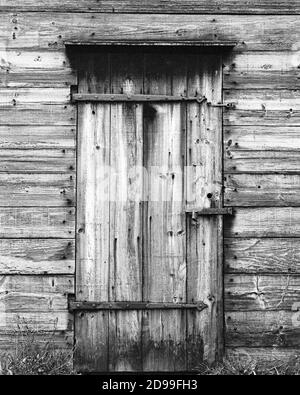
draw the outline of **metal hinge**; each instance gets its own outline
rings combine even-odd
[[[217,107],[231,109],[235,109],[236,107],[236,103],[232,102],[228,103],[221,103],[213,104],[210,102],[207,103],[207,104],[212,107]]]
[[[194,303],[178,303],[142,302],[98,302],[80,301],[76,301],[71,298],[69,300],[69,311],[73,312],[80,311],[92,311],[115,310],[120,310],[124,311],[129,310],[176,310],[194,310],[201,311],[209,307],[208,305],[201,301]]]
[[[195,221],[197,218],[197,216],[202,216],[221,215],[233,215],[233,209],[230,207],[226,208],[206,208],[202,209],[194,208],[188,208],[184,211],[189,214],[192,214],[192,217]]]
[[[138,95],[116,94],[87,94],[73,93],[71,96],[73,102],[118,102],[136,102],[134,103],[143,102],[192,102],[201,103],[207,100],[205,96],[181,96],[159,95]]]

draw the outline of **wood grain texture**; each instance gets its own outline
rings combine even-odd
[[[283,311],[257,312],[253,312],[227,312],[225,317],[226,327],[226,341],[227,347],[281,347],[279,348],[290,347],[299,348],[300,344],[300,329],[299,312]]]
[[[224,57],[223,61],[224,65],[224,88],[232,90],[241,89],[247,89],[251,90],[258,89],[270,89],[274,90],[285,89],[289,89],[293,90],[299,88],[299,71],[298,67],[300,63],[299,51],[281,52],[251,52],[233,53],[229,56]]]
[[[235,348],[228,347],[226,353],[227,357],[231,360],[235,361],[239,360],[243,363],[249,366],[254,363],[258,364],[263,369],[267,368],[273,371],[276,366],[280,368],[283,364],[291,362],[297,363],[300,359],[300,355],[299,348],[287,348],[269,347],[251,348],[247,347]]]
[[[42,185],[47,185],[47,177],[49,183],[57,181],[57,184],[64,185],[58,181],[65,177],[66,191],[74,181],[75,177],[74,171],[76,166],[75,150],[63,149],[60,150],[54,149],[47,150],[45,149],[24,149],[0,149],[0,173],[69,173],[64,175],[57,175],[56,180],[54,175],[49,174],[44,177],[37,175],[35,177],[37,184],[39,180]],[[5,175],[1,175],[3,185]],[[19,181],[22,185],[22,176],[20,175]],[[9,183],[10,174],[7,176],[7,182]],[[26,185],[25,175],[24,177],[23,184]],[[32,174],[30,177],[34,177]]]
[[[23,88],[19,87],[17,88],[8,88],[10,89],[2,88],[0,90],[0,105],[1,107],[10,105],[17,106],[20,104],[23,105],[27,103],[37,103],[41,104],[45,103],[56,104],[65,103],[69,103],[70,99],[70,88]]]
[[[71,327],[70,330],[52,330],[51,332],[51,327],[49,325],[49,330],[40,331],[34,334],[35,341],[39,345],[44,349],[49,342],[53,343],[58,350],[65,350],[70,352],[70,357],[72,352],[73,342],[73,332]],[[17,331],[16,329],[11,331],[7,330],[0,330],[0,347],[1,353],[11,353],[11,351],[15,349],[17,343],[25,343],[28,339],[26,330],[22,331]]]
[[[144,270],[144,299],[154,302],[186,302],[186,265],[185,242],[186,227],[183,213],[184,199],[183,173],[185,153],[185,114],[181,109],[180,104],[161,104],[148,105],[144,110],[144,134],[145,138],[144,165],[147,169],[149,174],[149,182],[146,187],[148,191],[148,197],[145,209],[144,224],[144,257],[145,261]],[[148,371],[184,371],[186,367],[185,343],[186,339],[186,315],[184,311],[147,311],[144,316],[143,357],[143,370]],[[145,92],[151,94],[168,94],[179,95],[185,93],[186,85],[186,61],[178,55],[155,57],[147,55],[145,59],[146,70],[145,77]],[[160,347],[154,346],[160,343]]]
[[[111,175],[110,184],[110,199],[109,208],[110,228],[109,235],[110,250],[109,297],[110,301],[142,301],[142,289],[143,268],[142,257],[143,219],[142,201],[143,197],[143,175],[141,171],[143,164],[143,106],[136,104],[111,104],[110,164],[116,176]],[[111,313],[109,317],[109,371],[140,371],[142,367],[142,313],[137,311]],[[112,54],[110,59],[111,65],[111,91],[117,94],[123,93],[134,94],[141,92],[143,88],[143,76],[144,66],[142,54]]]
[[[233,217],[225,219],[225,237],[248,237],[252,238],[269,237],[296,237],[300,236],[300,209],[297,207],[283,208],[273,208],[237,208]]]
[[[283,151],[291,151],[286,154],[287,155],[296,155],[295,151],[300,151],[300,128],[291,126],[279,126],[275,125],[265,126],[260,126],[251,125],[247,126],[237,126],[225,127],[224,134],[224,142],[225,150],[227,150],[234,155],[239,155],[239,151],[242,151],[241,155],[248,155],[250,156],[257,153],[261,155],[285,155]],[[225,162],[225,166],[228,166],[229,160]],[[271,151],[270,153],[266,153],[265,151]],[[276,151],[274,154],[271,152]],[[247,154],[246,151],[250,151]]]
[[[188,314],[189,321],[188,333],[195,345],[199,344],[199,334],[203,342],[203,360],[213,361],[221,357],[223,349],[223,322],[218,318],[222,316],[222,299],[223,295],[222,280],[222,235],[223,221],[221,217],[199,217],[195,224],[190,215],[187,220],[188,228],[187,240],[188,282],[187,294],[189,302],[203,300],[209,307],[199,314]],[[187,206],[191,209],[195,207],[203,208],[222,207],[223,201],[222,186],[222,111],[218,108],[212,108],[205,103],[201,106],[192,104],[188,106],[187,133],[187,164],[188,168],[186,184],[188,189],[187,196]],[[209,101],[218,102],[222,101],[222,86],[221,59],[217,57],[200,57],[195,61],[192,57],[188,59],[189,71],[188,87],[190,95],[201,92],[207,97]],[[191,350],[198,350],[194,345]]]
[[[263,273],[294,274],[300,274],[300,240],[296,238],[269,238],[261,239],[257,238],[245,239],[232,239],[225,239],[224,246],[225,252],[225,269],[226,273],[263,274]]]
[[[75,190],[74,177],[67,174],[10,174],[0,173],[0,207],[16,207],[20,206],[27,207],[43,207],[47,206],[60,207],[71,207],[75,205]]]
[[[0,239],[0,275],[42,275],[65,274],[74,274],[75,270],[75,243],[72,239],[64,240],[22,239],[8,239],[10,240]]]
[[[266,207],[285,206],[299,206],[300,179],[299,175],[265,174],[227,174],[225,178],[225,205],[243,207],[257,207],[262,206]],[[253,172],[257,169],[253,164]],[[261,167],[259,170],[262,171]]]
[[[74,208],[47,208],[43,207],[21,208],[16,207],[16,208],[0,208],[0,221],[1,225],[0,234],[0,238],[73,238],[75,234],[74,224],[75,222],[75,212]]]
[[[71,0],[66,0],[62,6],[60,0],[55,0],[50,3],[45,0],[33,1],[34,0],[16,1],[12,4],[10,0],[2,0],[0,6],[0,11],[6,11],[19,12],[24,11],[63,12],[89,12],[122,13],[163,13],[170,14],[174,13],[185,14],[294,14],[300,13],[300,5],[298,0],[287,0],[283,1],[275,0],[266,0],[262,1],[256,0],[252,0],[246,3],[240,0],[214,0],[208,3],[203,0],[155,0],[150,3],[146,0],[100,0],[81,0],[74,2]]]
[[[264,112],[273,111],[285,111],[296,112],[300,110],[300,97],[299,90],[296,89],[292,90],[258,90],[260,89],[252,90],[244,90],[241,89],[237,90],[224,90],[224,102],[234,102],[236,110],[243,111],[266,111]]]
[[[297,15],[284,16],[280,15],[217,15],[213,18],[209,15],[173,15],[171,19],[163,15],[147,15],[129,14],[125,17],[117,13],[105,14],[97,13],[93,14],[85,13],[36,13],[19,13],[16,17],[9,13],[1,15],[0,35],[9,49],[23,48],[40,49],[54,49],[63,48],[65,40],[95,41],[100,40],[129,40],[133,39],[146,40],[181,40],[194,39],[206,41],[235,41],[239,43],[235,50],[264,51],[272,51],[297,50],[300,25],[299,19]]]
[[[2,315],[6,313],[35,313],[38,321],[38,313],[41,312],[47,313],[67,310],[67,293],[74,293],[74,280],[73,276],[45,276],[5,275],[1,276],[0,283],[1,296],[0,309]]]
[[[300,279],[298,276],[288,275],[232,275],[225,275],[225,307],[226,311],[262,311],[267,310],[274,311],[287,310],[291,311],[299,302],[300,286]]]
[[[238,110],[224,110],[224,126],[228,127],[237,126],[248,126],[271,127],[276,128],[286,126],[292,127],[296,127],[300,126],[300,112],[291,109],[287,110],[268,111],[260,110]]]
[[[41,149],[45,150],[50,149],[59,149],[63,150],[70,149],[75,149],[75,145],[76,131],[74,127],[56,126],[39,126],[32,125],[28,126],[0,126],[0,149],[5,149],[14,150],[19,149],[24,154],[24,149],[33,150],[37,150]],[[65,152],[61,151],[62,155]],[[10,151],[13,152],[18,153],[15,151]],[[36,152],[38,155],[39,151]]]
[[[300,151],[243,151],[242,150],[236,151],[232,151],[227,148],[225,159],[225,173],[258,173],[263,175],[261,177],[256,176],[258,183],[257,185],[260,185],[260,178],[262,185],[266,184],[263,174],[266,174],[266,179],[271,178],[270,174],[279,173],[300,173],[300,167],[299,163],[300,157]],[[292,178],[292,176],[282,177],[284,185],[282,189],[287,189],[288,178],[295,183],[295,193],[297,189],[297,177]],[[227,181],[228,179],[228,184],[235,184],[234,177],[236,176],[228,174]],[[279,181],[280,177],[273,176],[274,182]],[[251,176],[245,175],[245,182],[247,178],[251,179]],[[250,183],[249,187],[253,186],[253,182]],[[292,190],[294,185],[290,184]],[[235,181],[238,187],[239,182]],[[254,182],[255,176],[252,176]],[[277,191],[280,195],[280,190]]]
[[[48,126],[76,126],[76,115],[74,105],[59,105],[39,103],[32,104],[28,104],[15,106],[13,104],[5,106],[0,106],[0,125],[3,126],[33,125]]]

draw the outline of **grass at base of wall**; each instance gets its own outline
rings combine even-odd
[[[57,349],[54,339],[55,328],[52,337],[47,341],[42,343],[38,340],[40,333],[24,323],[18,324],[15,336],[16,344],[14,351],[0,356],[0,375],[77,375],[73,368],[73,350],[65,350]],[[292,359],[287,363],[281,363],[278,361],[272,366],[264,367],[254,360],[245,362],[237,357],[233,358],[227,359],[220,363],[216,364],[212,367],[204,363],[200,364],[197,373],[201,375],[296,375],[300,375],[300,362],[299,358]]]
[[[0,355],[0,375],[71,375],[76,374],[73,369],[73,351],[68,350],[58,349],[54,340],[54,330],[52,335],[48,341],[42,343],[37,339],[39,332],[30,328],[26,324],[18,325],[15,335],[15,348],[12,352]]]
[[[281,363],[278,361],[272,367],[271,365],[267,367],[259,363],[254,360],[245,362],[237,358],[233,358],[231,359],[225,359],[222,363],[218,363],[211,367],[203,364],[199,367],[200,373],[202,375],[219,375],[223,376],[230,375],[234,376],[238,375],[243,376],[250,376],[273,375],[277,376],[294,375],[300,375],[300,362],[299,358],[292,358],[289,362]]]

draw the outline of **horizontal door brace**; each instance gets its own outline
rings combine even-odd
[[[78,301],[73,300],[69,298],[69,311],[73,312],[78,311],[91,311],[114,310],[174,310],[172,309],[181,310],[194,310],[201,311],[209,307],[204,302],[190,303],[172,303],[148,302],[100,302]]]
[[[80,94],[76,93],[72,95],[72,101],[77,102],[109,102],[107,103],[116,102],[136,102],[134,103],[143,102],[192,102],[201,103],[207,100],[205,96],[181,96],[159,95],[137,95],[115,94]]]
[[[202,208],[204,209],[196,208],[187,208],[185,213],[192,214],[193,219],[196,219],[197,216],[202,216],[221,215],[233,215],[233,209],[230,207],[226,208]]]

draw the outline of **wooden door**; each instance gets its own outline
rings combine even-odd
[[[74,303],[76,352],[75,363],[78,370],[87,372],[146,371],[192,371],[204,360],[213,361],[222,354],[223,342],[222,324],[223,320],[222,301],[222,215],[195,215],[190,211],[222,207],[222,108],[214,105],[222,101],[221,57],[214,55],[164,53],[90,53],[84,57],[84,66],[79,75],[79,94],[90,94],[78,103],[78,141],[76,299]],[[131,95],[159,95],[191,97],[205,95],[207,100],[202,102],[192,101],[97,101],[91,94]]]

